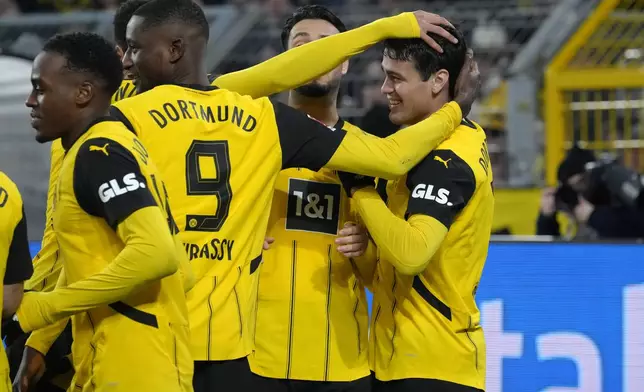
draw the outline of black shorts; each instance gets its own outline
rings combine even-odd
[[[272,392],[371,392],[371,377],[369,376],[354,381],[346,382],[335,382],[313,381],[279,379],[267,378],[255,375],[253,391]]]
[[[445,381],[430,379],[406,379],[387,381],[385,382],[377,380],[372,373],[372,382],[373,392],[484,392],[483,390]]]
[[[247,358],[244,357],[239,359],[223,361],[195,361],[193,383],[194,392],[213,392],[211,391],[223,392],[254,391],[253,386],[253,382],[254,374],[251,373]]]

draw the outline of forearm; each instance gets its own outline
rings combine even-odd
[[[447,228],[435,219],[425,215],[414,215],[407,221],[396,216],[390,211],[377,193],[374,188],[364,188],[354,193],[353,197],[356,201],[360,214],[381,254],[399,272],[406,275],[416,275],[425,269],[440,246],[447,233]]]
[[[255,66],[244,70],[220,76],[213,82],[216,86],[250,96],[257,97],[267,96],[291,89],[324,75],[351,57],[364,51],[375,44],[387,38],[413,38],[420,37],[420,29],[413,13],[404,13],[396,16],[381,19],[361,27],[343,33],[337,34],[296,47]]]
[[[179,262],[174,241],[167,228],[167,223],[157,206],[140,209],[133,213],[118,226],[117,232],[125,245],[117,257],[100,272],[62,288],[57,288],[49,293],[26,293],[25,300],[18,311],[18,319],[22,328],[26,332],[43,327],[60,319],[103,305],[109,304],[123,299],[146,283],[165,277],[177,271]]]
[[[453,132],[462,120],[462,115],[459,105],[454,102],[450,102],[428,118],[416,124],[403,129],[388,137],[383,139],[364,133],[348,133],[334,154],[325,166],[333,169],[388,179],[393,179],[405,174],[415,166]]]
[[[24,345],[30,347],[45,355],[46,355],[53,344],[62,333],[69,322],[69,318],[63,318],[52,324],[50,324],[40,329],[33,331]]]

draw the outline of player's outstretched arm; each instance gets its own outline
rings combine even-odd
[[[21,328],[26,332],[41,328],[62,318],[100,306],[110,304],[126,298],[143,285],[170,275],[177,271],[180,263],[173,239],[168,229],[166,220],[158,206],[151,206],[137,210],[118,225],[117,234],[125,244],[124,248],[114,260],[99,273],[48,293],[26,293],[22,304],[17,313]]]
[[[402,274],[415,275],[424,270],[440,247],[447,234],[448,230],[456,216],[470,200],[476,188],[476,181],[472,169],[460,158],[450,150],[435,150],[407,175],[407,186],[411,191],[406,214],[407,220],[398,217],[391,212],[373,187],[367,187],[351,191],[360,215],[383,256]],[[352,186],[344,182],[345,187]]]
[[[212,83],[219,87],[257,98],[274,94],[294,88],[327,73],[351,57],[360,53],[386,38],[422,38],[439,51],[440,47],[425,32],[430,31],[449,38],[455,39],[439,25],[449,25],[448,21],[437,15],[419,11],[414,13],[408,12],[396,16],[380,19],[358,28],[342,33],[323,38],[292,49],[250,68],[220,76]]]

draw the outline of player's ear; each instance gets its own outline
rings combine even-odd
[[[91,83],[87,82],[83,82],[79,87],[77,91],[75,100],[77,105],[83,107],[87,105],[92,100],[94,93],[94,87]]]
[[[431,89],[432,87],[432,93],[436,95],[440,93],[442,90],[448,86],[449,78],[449,73],[446,69],[441,69],[433,75],[433,79]]]
[[[342,65],[342,74],[343,76],[347,74],[349,69],[349,62],[347,59]]]
[[[182,38],[177,38],[172,41],[170,48],[170,56],[169,61],[173,64],[177,62],[184,56],[186,48],[186,44]]]
[[[117,46],[116,44],[115,49],[117,53],[117,54],[122,61],[123,55],[124,57],[124,52],[122,48],[118,45]]]

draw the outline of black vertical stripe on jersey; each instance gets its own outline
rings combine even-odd
[[[418,275],[413,278],[412,288],[427,302],[427,303],[441,314],[450,321],[452,320],[451,309],[445,304],[436,297],[423,283]]]
[[[207,339],[207,359],[211,361],[211,346],[212,326],[214,314],[213,310],[212,301],[212,296],[213,296],[217,286],[217,276],[214,276],[214,282],[213,287],[208,297],[208,316]]]
[[[7,285],[22,283],[30,278],[33,273],[33,266],[29,249],[27,228],[27,224],[23,208],[21,212],[21,218],[14,229],[11,243],[9,247],[8,255],[6,263],[6,268],[3,283]]]
[[[292,244],[291,277],[291,292],[289,308],[289,320],[287,350],[287,363],[286,374],[285,378],[288,379],[290,378],[291,368],[292,354],[293,336],[294,314],[295,308],[296,272],[297,250],[297,241],[294,240]]]
[[[243,321],[242,312],[239,300],[239,297],[236,285],[233,289],[234,294],[238,313],[239,323],[240,329],[239,333],[241,338],[244,335],[243,330]],[[240,278],[242,274],[242,270],[240,266],[239,265],[237,268]]]
[[[178,352],[177,339],[176,335],[173,334],[174,352],[174,363],[177,373],[177,377],[178,385],[182,385],[180,369],[179,370],[178,357]]]
[[[332,279],[332,265],[331,252],[332,248],[329,244],[328,249],[328,254],[327,258],[328,264],[327,290],[326,301],[326,321],[325,344],[324,374],[323,381],[328,381],[330,361],[330,344],[331,324],[330,317],[331,319],[330,311],[331,313]]]
[[[469,329],[470,331],[472,327],[472,319],[470,315],[468,323],[468,328],[465,332],[467,337],[470,341],[472,344],[474,348],[475,358],[475,366],[477,370],[479,369],[478,360],[478,348],[476,344],[474,342],[469,333]]]
[[[357,333],[357,343],[358,355],[360,354],[362,350],[361,343],[361,335],[360,324],[357,316],[357,312],[360,304],[360,295],[358,294],[355,301],[353,311],[353,316],[356,323]],[[359,280],[355,279],[353,284],[352,291],[354,295],[356,294],[356,290],[358,286],[358,281]]]
[[[393,322],[393,329],[391,339],[391,354],[389,360],[390,361],[392,360],[395,352],[395,347],[394,342],[397,332],[397,324],[395,321],[395,313],[397,306],[397,301],[395,291],[397,285],[397,281],[396,274],[393,274],[393,281],[391,289],[393,301],[392,302],[391,314]]]
[[[274,110],[282,155],[282,169],[301,167],[317,171],[329,161],[340,145],[346,134],[346,130],[340,129],[333,130],[308,116],[300,111],[278,102],[274,104]]]

